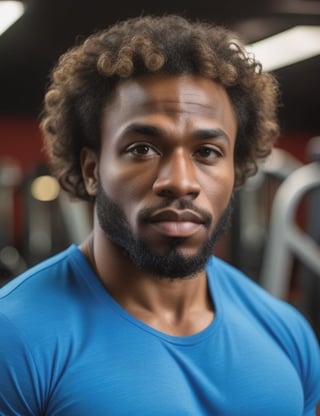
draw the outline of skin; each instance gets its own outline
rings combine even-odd
[[[99,177],[102,189],[122,210],[133,233],[143,239],[153,253],[165,256],[168,250],[167,237],[184,237],[177,249],[181,255],[190,256],[196,255],[205,241],[209,238],[230,201],[234,186],[234,150],[237,127],[236,116],[230,100],[224,88],[211,80],[194,76],[153,75],[122,81],[117,87],[114,95],[103,113],[101,124],[101,151],[98,156],[90,149],[84,148],[81,155],[82,171],[89,195],[97,195]],[[200,270],[194,277],[181,279],[160,278],[149,272],[138,268],[123,251],[120,247],[112,242],[100,226],[95,209],[93,233],[81,248],[109,293],[128,311],[147,324],[166,333],[178,336],[195,334],[208,326],[214,317],[214,304],[209,296],[205,270]],[[145,209],[150,209],[150,221],[140,221],[139,213]],[[186,202],[196,208],[187,210],[183,207]],[[211,221],[203,221],[206,213]]]

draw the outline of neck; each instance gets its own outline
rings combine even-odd
[[[80,247],[108,292],[120,305],[130,313],[147,324],[161,331],[174,335],[189,335],[200,331],[210,324],[213,317],[213,308],[207,285],[206,274],[204,270],[194,277],[179,279],[160,278],[143,271],[136,267],[125,253],[106,238],[101,229],[95,231],[89,239]]]

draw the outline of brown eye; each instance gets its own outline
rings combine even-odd
[[[206,147],[202,147],[202,148],[198,150],[198,152],[199,156],[204,157],[211,157],[213,153],[213,149]]]
[[[141,144],[134,147],[131,151],[136,154],[139,155],[147,155],[151,149],[150,146],[149,146],[145,144]]]
[[[133,144],[127,148],[126,153],[132,156],[133,157],[153,157],[158,155],[159,153],[154,147],[146,143],[136,143],[134,144]]]
[[[222,156],[222,154],[217,148],[209,146],[201,146],[195,153],[197,158],[203,159],[207,161],[215,160],[216,159]]]

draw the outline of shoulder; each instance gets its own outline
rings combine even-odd
[[[68,249],[57,254],[43,261],[38,264],[31,267],[26,271],[14,278],[0,289],[0,300],[4,298],[13,292],[17,290],[23,286],[24,287],[31,282],[36,278],[42,275],[48,275],[51,270],[64,264],[64,263],[77,248],[73,245],[68,248]]]
[[[66,250],[33,267],[10,282],[0,290],[0,373],[0,399],[0,410],[7,403],[14,403],[20,410],[15,414],[29,414],[25,407],[39,409],[45,399],[45,394],[50,392],[59,379],[61,372],[80,350],[87,335],[88,329],[92,327],[92,322],[100,322],[88,315],[88,309],[96,305],[96,299],[90,290],[90,280],[93,273],[81,252],[76,246],[71,246]],[[33,414],[43,414],[42,410],[35,410]]]
[[[255,282],[237,269],[218,258],[213,257],[208,264],[208,277],[212,284],[213,290],[217,289],[220,295],[226,302],[230,301],[237,306],[239,310],[250,315],[252,319],[259,321],[273,336],[278,336],[282,339],[293,342],[296,337],[310,337],[310,333],[314,336],[307,321],[296,308],[284,301],[275,297],[270,294]]]
[[[304,386],[306,397],[317,396],[320,400],[320,355],[319,344],[308,322],[296,308],[284,301],[274,297],[240,271],[218,258],[214,257],[209,260],[207,271],[209,280],[214,290],[216,290],[227,308],[228,302],[232,302],[240,313],[246,316],[248,320],[261,328],[264,333],[275,342],[286,354],[294,366]]]
[[[69,293],[68,286],[71,280],[76,281],[74,269],[75,257],[78,250],[76,246],[70,246],[68,249],[38,264],[15,278],[0,289],[0,312],[1,316],[14,323],[16,327],[27,328],[38,325],[43,322],[45,326],[45,314],[49,317],[59,313],[62,308],[57,308],[65,298],[66,301]]]
[[[0,305],[8,298],[24,293],[28,293],[28,290],[35,286],[39,286],[41,282],[49,284],[51,276],[54,276],[57,283],[58,279],[72,269],[74,260],[77,256],[78,249],[75,245],[71,245],[69,248],[31,267],[21,274],[14,278],[0,289]]]

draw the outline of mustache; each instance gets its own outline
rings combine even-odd
[[[146,223],[151,222],[151,218],[153,214],[159,210],[165,209],[174,208],[178,210],[189,210],[195,213],[200,216],[203,221],[205,226],[208,226],[212,221],[212,215],[207,211],[201,208],[194,205],[192,201],[180,199],[177,203],[177,201],[173,203],[169,204],[165,201],[155,206],[150,207],[141,209],[138,214],[138,221],[142,223]]]

